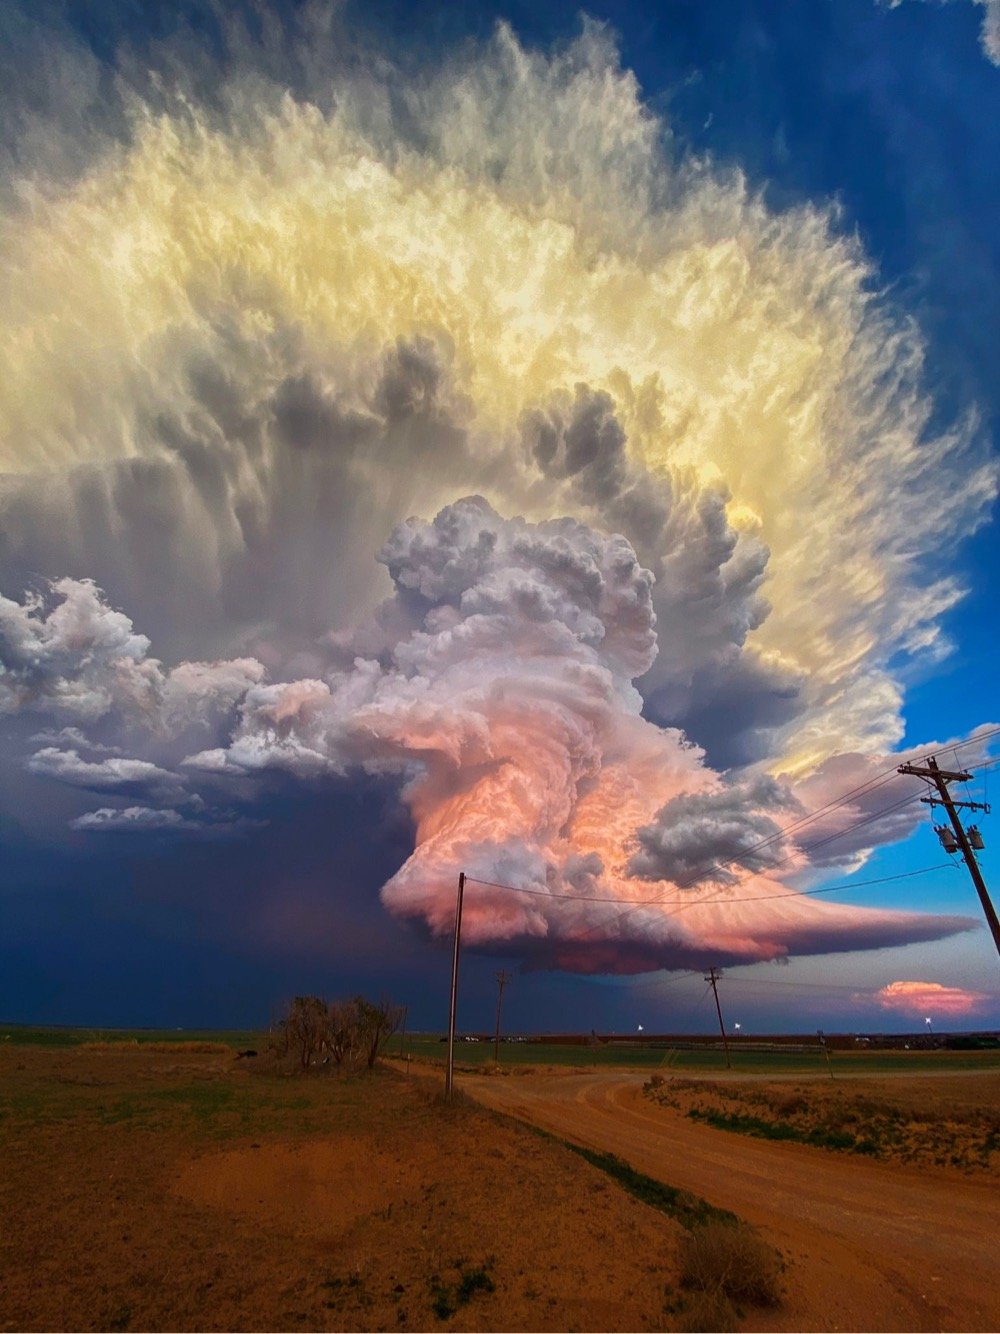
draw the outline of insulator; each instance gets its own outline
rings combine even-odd
[[[969,843],[972,848],[976,850],[982,850],[985,845],[981,834],[977,826],[972,825],[967,828],[966,832]]]
[[[958,851],[959,847],[953,831],[947,826],[935,826],[935,830],[945,851],[949,853],[953,853]]]

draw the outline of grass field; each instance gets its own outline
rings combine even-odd
[[[821,1048],[805,1051],[776,1048],[766,1051],[742,1049],[735,1045],[731,1049],[732,1070],[749,1074],[825,1075],[830,1072],[874,1075],[895,1072],[921,1073],[927,1071],[1000,1070],[1000,1050],[976,1051],[927,1050],[923,1051],[878,1050],[831,1051],[829,1068]],[[627,1068],[652,1072],[725,1072],[725,1054],[717,1048],[667,1048],[636,1044],[618,1043],[595,1047],[530,1042],[500,1045],[500,1067],[559,1066],[584,1069]],[[410,1054],[414,1060],[445,1062],[447,1045],[434,1035],[415,1034],[393,1039],[388,1055]],[[493,1063],[493,1044],[488,1042],[466,1043],[457,1043],[455,1055],[456,1069],[478,1070]]]
[[[1000,1070],[1000,1049],[977,1051],[921,1050],[831,1050],[829,1067],[821,1047],[756,1050],[733,1043],[730,1049],[733,1070],[740,1073],[770,1075],[880,1074],[898,1072]],[[552,1066],[584,1069],[627,1068],[650,1072],[691,1073],[725,1072],[725,1057],[720,1047],[678,1047],[622,1042],[593,1046],[531,1041],[500,1044],[501,1068]],[[267,1035],[261,1031],[243,1030],[144,1029],[111,1029],[0,1025],[0,1044],[65,1048],[96,1044],[144,1046],[178,1050],[213,1044],[237,1050],[267,1048]],[[420,1062],[445,1063],[447,1045],[438,1034],[409,1033],[392,1038],[386,1056],[408,1056]],[[455,1053],[456,1070],[478,1070],[493,1063],[493,1042],[459,1040]]]
[[[258,1047],[264,1040],[263,1033],[246,1030],[129,1029],[118,1029],[0,1024],[0,1043],[58,1048],[75,1047],[90,1043],[120,1043],[145,1045],[151,1044],[218,1043],[237,1050]]]

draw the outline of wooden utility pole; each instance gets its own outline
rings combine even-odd
[[[494,1044],[494,1064],[499,1064],[499,1050],[501,1015],[502,998],[505,985],[511,980],[509,974],[501,970],[495,974],[498,987],[498,996],[496,1016],[496,1026]]]
[[[712,967],[704,979],[711,984],[715,1000],[724,1049],[727,1068],[731,1068],[730,1053],[717,990],[717,982],[721,974],[716,968]]]
[[[925,766],[908,764],[900,765],[898,773],[917,776],[933,784],[937,791],[938,797],[923,798],[929,805],[942,805],[948,814],[958,848],[962,854],[976,889],[999,956],[1000,954],[1000,921],[991,900],[971,843],[958,815],[958,808],[989,811],[988,807],[981,803],[962,801],[955,802],[950,795],[948,784],[952,782],[967,782],[973,777],[970,773],[963,771],[951,771],[940,769],[934,757],[929,757]]]
[[[450,998],[446,1078],[446,1086],[445,1091],[448,1098],[452,1097],[454,1086],[454,1050],[458,976],[462,911],[466,873],[460,872],[458,879],[458,886],[456,908]]]

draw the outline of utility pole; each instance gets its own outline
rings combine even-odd
[[[511,980],[510,975],[501,969],[495,974],[498,987],[498,996],[496,1016],[496,1026],[494,1044],[494,1065],[499,1064],[499,1050],[501,1015],[502,998],[505,985]]]
[[[454,1086],[454,1049],[458,975],[463,898],[466,876],[463,871],[458,876],[458,881],[450,997],[446,1079],[445,1093],[448,1098],[452,1097]]]
[[[731,1068],[731,1062],[727,1037],[725,1030],[717,988],[717,982],[722,973],[712,966],[709,973],[704,979],[710,983],[713,991],[724,1049],[727,1068]]]
[[[907,764],[901,765],[897,772],[919,777],[933,784],[938,793],[938,797],[927,797],[920,799],[932,806],[941,805],[947,811],[957,845],[962,854],[976,889],[999,956],[1000,954],[1000,920],[992,903],[968,834],[958,815],[958,808],[989,812],[989,807],[983,803],[952,800],[948,786],[949,782],[969,782],[973,776],[968,772],[942,770],[933,756],[928,758],[926,766]],[[974,829],[977,839],[976,846],[982,847],[982,840]],[[941,837],[947,851],[947,842]]]

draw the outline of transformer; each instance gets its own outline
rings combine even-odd
[[[935,831],[938,836],[944,850],[950,854],[959,851],[959,845],[956,839],[953,831],[950,827],[942,825],[943,826],[935,826]]]

